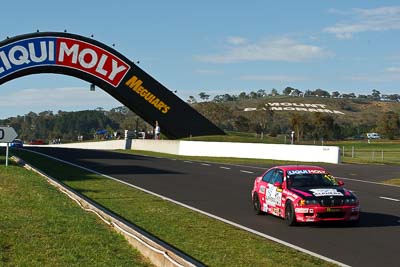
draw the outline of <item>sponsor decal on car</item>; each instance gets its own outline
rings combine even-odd
[[[318,197],[321,196],[343,196],[343,193],[340,192],[336,189],[311,189],[309,190],[313,192],[313,195]]]
[[[100,47],[80,40],[60,37],[37,37],[20,40],[6,45],[0,48],[0,79],[17,71],[34,67],[43,66],[59,66],[66,67],[82,71],[93,75],[99,78],[115,87],[117,87],[130,69],[129,64],[110,52]]]
[[[259,191],[261,193],[265,193],[265,186],[260,186]]]
[[[289,175],[306,174],[324,174],[327,172],[323,170],[288,170],[287,173]]]
[[[297,213],[309,213],[309,208],[296,208],[295,211]]]
[[[343,210],[340,208],[328,208],[330,207],[326,208],[326,212],[340,212]]]

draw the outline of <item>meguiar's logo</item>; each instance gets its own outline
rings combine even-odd
[[[146,88],[142,86],[143,82],[142,80],[138,79],[138,77],[134,76],[132,76],[125,84],[133,91],[136,93],[150,104],[160,111],[165,114],[169,111],[171,107],[157,97],[153,92]]]
[[[113,86],[117,87],[130,69],[130,65],[125,62],[113,54],[95,45],[75,39],[58,37],[37,37],[22,40],[0,47],[0,79],[20,70],[41,66],[61,66],[79,70],[93,75],[99,78]]]

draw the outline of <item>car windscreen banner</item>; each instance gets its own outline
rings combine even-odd
[[[153,126],[157,120],[163,134],[172,139],[194,136],[215,135],[222,135],[224,132],[152,77],[140,68],[133,62],[112,48],[90,38],[68,33],[52,32],[39,32],[8,38],[0,43],[0,84],[27,75],[42,73],[54,73],[72,76],[82,79],[104,90]]]

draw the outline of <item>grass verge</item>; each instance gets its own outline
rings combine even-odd
[[[129,221],[146,230],[166,242],[176,247],[209,266],[336,266],[330,263],[260,237],[169,202],[106,178],[94,174],[26,151],[14,151],[15,154],[53,177],[58,179],[72,188]]]
[[[66,196],[60,193],[40,176],[23,168],[16,166],[10,161],[8,167],[4,166],[5,157],[0,157],[0,258],[0,266],[150,266],[137,251],[133,249],[123,237],[112,230],[99,220],[96,216],[86,213]]]
[[[253,159],[232,158],[210,157],[183,156],[156,152],[137,150],[118,150],[118,152],[123,153],[138,155],[150,156],[176,159],[209,162],[213,162],[231,164],[256,165],[260,166],[271,165],[300,164],[305,164],[309,166],[310,162],[302,162],[280,161],[275,160]],[[400,178],[395,178],[382,182],[386,184],[400,185]],[[346,162],[349,163],[356,164],[361,162]],[[318,163],[310,163],[314,164],[318,165]]]
[[[189,160],[207,162],[211,162],[231,164],[244,165],[253,165],[260,166],[273,165],[296,164],[310,164],[310,162],[290,161],[271,160],[265,159],[240,158],[215,157],[195,156],[185,156],[156,152],[140,150],[116,150],[120,153],[124,153],[138,155],[150,156],[168,158],[178,159],[185,160]],[[317,164],[316,162],[312,164]]]
[[[400,186],[400,178],[393,178],[395,179],[391,179],[384,182],[384,183],[389,184],[396,185]]]

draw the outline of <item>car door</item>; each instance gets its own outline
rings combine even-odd
[[[279,216],[281,215],[282,205],[282,187],[284,174],[283,170],[276,168],[273,173],[271,178],[268,182],[268,188],[266,192],[266,203],[270,209],[273,214]]]
[[[261,210],[265,212],[268,212],[268,206],[266,202],[267,201],[266,194],[268,190],[271,179],[272,180],[275,170],[276,169],[271,169],[273,170],[268,170],[263,176],[260,182],[260,184],[258,188],[259,197],[261,206]]]

